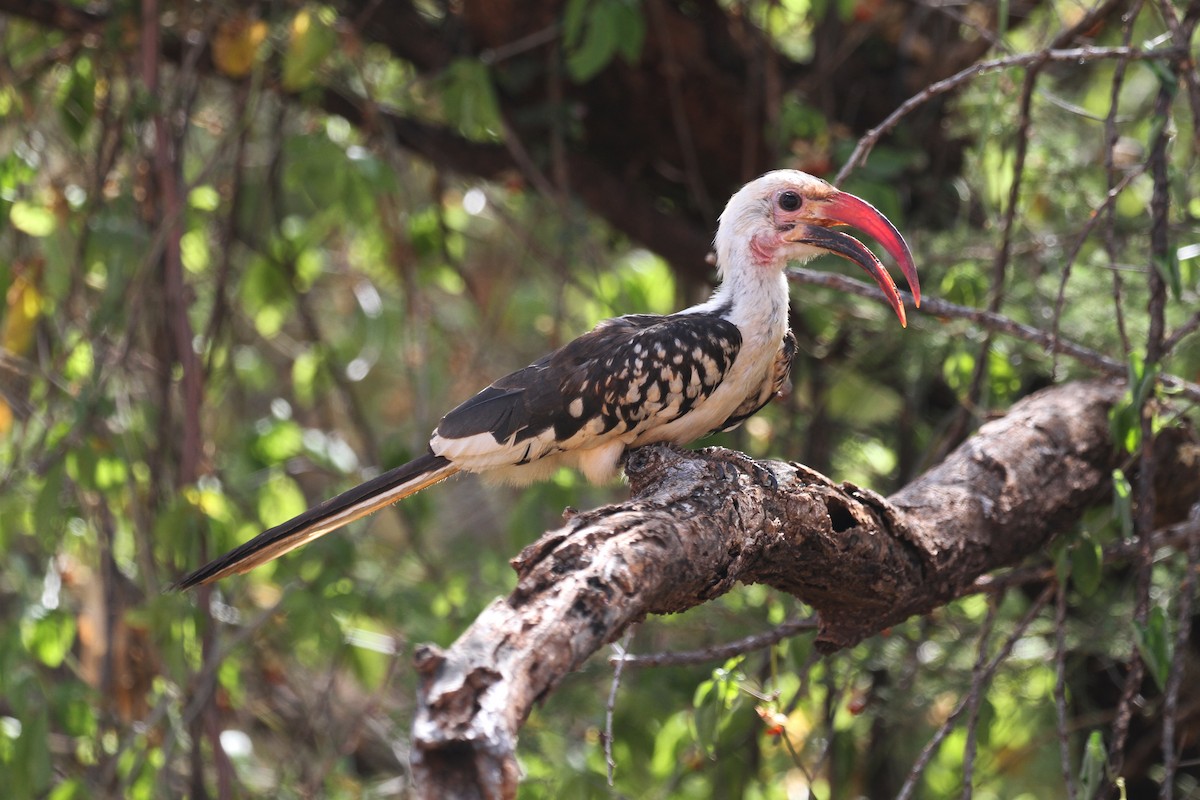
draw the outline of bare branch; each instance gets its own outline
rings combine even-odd
[[[817,647],[827,652],[848,646],[884,628],[937,607],[975,586],[979,575],[1039,550],[1098,498],[1107,497],[1114,460],[1107,415],[1124,391],[1118,384],[1081,383],[1048,389],[1017,404],[1008,416],[987,424],[944,462],[887,500],[857,486],[835,483],[803,466],[776,462],[760,464],[728,451],[689,452],[654,446],[631,452],[627,466],[634,499],[580,514],[525,549],[513,562],[520,581],[510,597],[494,601],[450,649],[422,648],[416,660],[422,683],[413,733],[413,770],[421,797],[514,797],[518,780],[514,751],[519,728],[534,706],[595,651],[647,615],[679,612],[721,595],[738,582],[767,584],[815,607],[818,617]]]
[[[930,316],[968,320],[988,329],[1039,345],[1051,352],[1062,353],[1108,376],[1122,380],[1129,374],[1126,364],[1087,347],[995,312],[956,304],[933,297],[922,298],[921,311]],[[794,282],[831,288],[850,294],[883,301],[883,293],[876,287],[843,275],[793,267],[788,270],[788,278]],[[1163,373],[1159,377],[1164,386],[1191,401],[1200,402],[1200,385],[1185,380],[1174,375]],[[907,307],[913,308],[911,294],[901,291],[901,296]]]
[[[1029,67],[1042,62],[1065,62],[1082,63],[1101,60],[1116,59],[1137,60],[1170,57],[1176,58],[1185,56],[1186,48],[1173,47],[1156,50],[1144,50],[1128,47],[1087,47],[1055,49],[1023,53],[979,62],[943,80],[933,83],[903,103],[882,122],[862,137],[833,182],[838,185],[855,169],[863,165],[870,152],[882,136],[890,131],[909,114],[935,97],[949,92],[985,74],[1017,67]]]
[[[611,663],[623,662],[632,666],[649,667],[702,663],[725,660],[735,656],[766,648],[799,633],[817,630],[819,623],[815,617],[806,617],[786,621],[767,631],[724,644],[685,652],[671,652],[642,655],[632,655],[627,653],[609,658]]]
[[[945,739],[955,726],[959,718],[973,700],[977,702],[978,693],[988,684],[998,668],[1007,658],[1013,647],[1040,612],[1052,594],[1052,587],[1045,588],[1007,638],[1001,649],[986,665],[982,671],[976,670],[978,676],[973,680],[971,689],[946,719],[935,734],[921,751],[897,797],[897,800],[907,800],[912,797],[919,779]]]

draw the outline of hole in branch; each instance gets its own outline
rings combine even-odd
[[[857,526],[857,521],[846,506],[839,501],[834,499],[827,500],[827,511],[833,532],[843,532]]]

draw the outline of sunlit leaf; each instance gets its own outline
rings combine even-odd
[[[202,230],[192,230],[185,233],[180,238],[180,251],[182,264],[188,271],[196,274],[203,273],[209,267],[209,253],[206,235]]]
[[[194,209],[201,211],[214,211],[220,206],[220,196],[217,190],[211,186],[207,185],[195,186],[189,193],[188,198],[189,205]]]
[[[1100,731],[1094,730],[1088,736],[1084,751],[1079,777],[1081,800],[1093,800],[1105,785],[1105,775],[1107,764],[1107,757],[1103,737]]]
[[[259,435],[254,444],[254,451],[265,464],[279,464],[299,454],[303,449],[303,433],[300,426],[294,420],[271,420],[266,426],[265,430]]]
[[[255,19],[244,11],[239,11],[221,21],[212,40],[212,55],[213,61],[219,71],[232,78],[242,78],[249,74],[258,59],[260,48],[268,33],[268,26],[264,21]]]
[[[90,795],[85,783],[79,779],[72,778],[61,782],[47,795],[47,800],[83,800]]]
[[[10,353],[21,355],[28,353],[32,345],[35,325],[45,305],[44,299],[38,285],[41,273],[39,262],[32,262],[14,276],[5,296],[5,307],[0,325],[0,346]]]
[[[297,356],[294,360],[292,366],[292,373],[293,387],[298,399],[307,404],[313,402],[315,390],[315,382],[320,366],[320,359],[316,351],[309,349]]]
[[[257,506],[259,518],[264,527],[275,525],[304,511],[306,507],[306,500],[296,482],[285,474],[277,471],[259,489]]]
[[[284,52],[281,82],[287,91],[298,91],[316,83],[317,72],[325,60],[336,48],[337,36],[332,26],[334,18],[332,10],[323,6],[309,5],[296,12],[289,29],[289,38]]]
[[[90,342],[86,340],[80,340],[71,351],[64,367],[63,374],[70,381],[82,381],[91,377],[94,367],[94,357],[93,348]]]
[[[1121,469],[1113,470],[1114,507],[1121,525],[1123,539],[1132,538],[1134,530],[1132,506],[1132,486]]]
[[[50,668],[56,668],[61,665],[75,640],[76,624],[72,615],[62,611],[50,611],[39,618],[24,618],[21,623],[21,638],[23,646],[44,665]]]
[[[32,237],[47,237],[54,231],[56,224],[53,212],[48,208],[23,201],[14,202],[10,210],[10,220],[15,228]]]

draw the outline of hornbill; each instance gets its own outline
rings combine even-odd
[[[906,314],[894,281],[868,247],[835,227],[848,224],[873,236],[897,261],[919,306],[919,282],[912,256],[902,236],[887,218],[865,201],[795,169],[764,174],[735,193],[720,216],[715,245],[720,285],[708,301],[670,315],[631,315],[610,319],[527,367],[499,379],[442,417],[423,455],[324,502],[267,531],[182,578],[175,586],[187,588],[251,569],[461,471],[486,472],[504,482],[522,484],[549,477],[561,465],[576,467],[593,483],[611,479],[628,449],[656,442],[686,444],[709,433],[731,429],[763,407],[786,383],[796,343],[788,325],[789,296],[785,267],[828,251],[857,263],[874,278],[903,326]]]

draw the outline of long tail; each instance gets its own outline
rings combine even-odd
[[[264,531],[254,538],[183,577],[172,587],[177,590],[184,590],[220,579],[232,574],[246,572],[381,508],[411,495],[458,472],[458,468],[441,456],[426,454],[319,504],[288,521]]]

